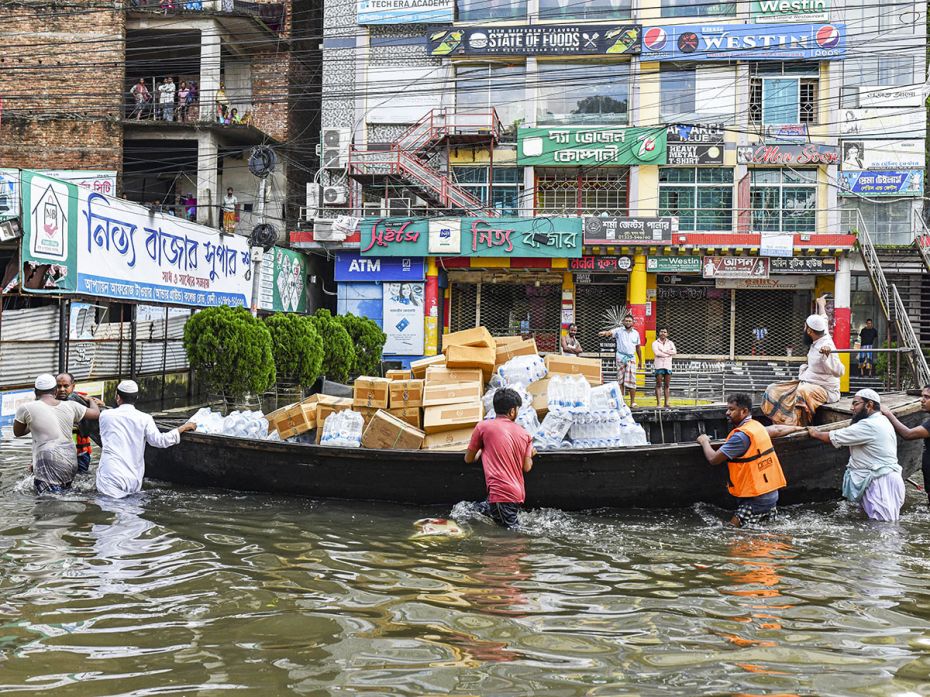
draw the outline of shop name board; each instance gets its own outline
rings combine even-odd
[[[695,124],[691,125],[685,124],[674,124],[667,127],[667,143],[709,144],[724,144],[725,132],[724,124]]]
[[[808,22],[825,21],[829,19],[830,3],[826,0],[753,0],[751,7],[751,17],[757,22],[763,23],[772,22]]]
[[[884,196],[922,196],[924,191],[924,170],[912,170],[908,171],[866,171],[840,172],[840,195],[850,196],[855,195]]]
[[[808,129],[806,124],[770,124],[765,126],[764,140],[767,142],[806,142],[808,139]]]
[[[454,0],[358,0],[357,9],[357,24],[362,25],[385,24],[412,24],[449,23],[454,22]]]
[[[627,256],[582,256],[584,257],[570,260],[569,269],[573,271],[592,272],[629,271],[632,267],[632,259]]]
[[[551,55],[617,55],[639,53],[641,48],[641,27],[632,23],[612,26],[565,25],[477,26],[433,29],[427,34],[429,54],[433,56],[468,55],[506,55],[510,56]]]
[[[925,97],[923,91],[923,85],[903,86],[862,86],[858,87],[857,101],[860,108],[914,108],[923,106]]]
[[[671,242],[673,231],[677,230],[677,218],[671,217],[656,218],[626,217],[608,217],[586,216],[584,220],[584,241],[585,245],[638,244],[663,244]]]
[[[722,165],[724,160],[724,149],[722,145],[713,145],[671,143],[667,144],[667,165]]]
[[[694,61],[745,60],[761,61],[810,60],[832,60],[845,58],[846,30],[844,24],[705,24],[701,25],[668,25],[643,27],[641,61]]]
[[[815,277],[811,275],[807,276],[793,276],[784,275],[770,278],[726,278],[718,277],[715,284],[718,289],[745,289],[768,290],[800,290],[813,289],[815,285]]]
[[[363,257],[357,252],[337,252],[334,267],[334,281],[339,282],[375,282],[398,281],[422,281],[425,277],[423,257]]]
[[[590,165],[613,165],[666,164],[666,128],[614,128],[556,127],[550,128],[518,128],[517,165],[524,166],[559,165],[567,166]]]
[[[775,274],[782,274],[786,273],[790,274],[809,273],[814,274],[818,273],[831,274],[836,271],[836,258],[828,257],[796,257],[786,258],[778,257],[770,259],[770,273]]]
[[[842,170],[871,170],[923,168],[925,163],[924,140],[911,139],[907,140],[842,140]]]
[[[768,278],[770,270],[770,258],[725,256],[705,256],[703,260],[702,274],[704,278]]]
[[[839,152],[835,146],[816,144],[797,145],[763,144],[737,147],[737,163],[748,165],[829,165],[839,163]]]
[[[360,250],[362,255],[411,257],[427,255],[428,243],[428,224],[427,220],[394,218],[365,218],[361,220]]]
[[[695,256],[682,256],[678,257],[658,256],[648,256],[646,260],[646,268],[647,272],[656,273],[681,273],[686,274],[697,273],[701,273],[702,269],[702,258]]]

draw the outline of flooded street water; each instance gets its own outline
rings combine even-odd
[[[722,530],[719,510],[705,505],[683,510],[577,513],[546,510],[527,513],[524,533],[502,531],[458,511],[471,533],[466,539],[411,541],[414,519],[448,513],[442,509],[328,502],[188,489],[150,482],[141,496],[119,502],[96,498],[89,478],[70,496],[35,498],[25,477],[29,439],[13,443],[5,433],[0,461],[0,692],[51,695],[284,695],[591,695],[930,695],[930,519],[923,495],[911,489],[901,525],[869,524],[856,509],[842,503],[787,508],[766,534]]]

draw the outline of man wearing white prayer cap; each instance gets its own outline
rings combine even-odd
[[[801,366],[797,380],[770,384],[766,389],[760,409],[775,424],[797,425],[806,426],[811,424],[816,411],[821,405],[837,402],[840,398],[840,380],[846,369],[835,353],[836,347],[828,331],[829,325],[826,313],[826,296],[817,299],[818,313],[810,315],[805,321],[803,340],[808,347],[807,362]]]
[[[84,419],[93,420],[99,418],[100,412],[97,406],[87,406],[71,401],[61,401],[56,398],[57,386],[56,378],[48,373],[37,376],[34,384],[36,400],[22,404],[17,409],[13,424],[13,433],[17,438],[32,433],[33,484],[37,493],[60,493],[70,488],[78,469],[77,455],[72,438],[72,431],[75,425]]]
[[[99,493],[114,498],[121,498],[141,491],[144,474],[144,454],[146,444],[159,448],[166,448],[179,443],[181,433],[195,429],[196,425],[190,422],[164,433],[160,432],[150,415],[136,410],[135,405],[139,395],[139,387],[135,381],[125,380],[118,384],[116,394],[117,409],[104,411],[100,416],[101,456],[96,475],[96,485]]]
[[[843,482],[843,494],[850,501],[858,502],[869,518],[881,521],[897,521],[905,498],[905,488],[902,476],[902,470],[897,460],[897,440],[894,427],[887,417],[881,413],[881,399],[879,394],[871,389],[864,389],[857,392],[852,401],[852,424],[846,428],[824,432],[808,427],[808,435],[826,443],[830,443],[836,447],[849,447],[850,456]]]

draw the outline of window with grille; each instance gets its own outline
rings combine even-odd
[[[495,167],[493,168],[492,207],[500,211],[502,215],[520,216],[520,200],[523,189],[523,173],[522,168],[514,167]],[[462,187],[484,204],[488,203],[488,182],[489,166],[454,166],[452,170],[454,180]]]
[[[774,168],[751,170],[751,207],[753,232],[814,232],[816,223],[816,170],[800,170]]]
[[[571,215],[598,215],[602,214],[624,216],[628,214],[628,182],[629,168],[623,167],[614,168],[594,168],[581,172],[575,170],[538,168],[536,179],[536,209],[538,214]]]
[[[734,334],[736,355],[777,356],[791,355],[798,356],[806,355],[807,348],[803,342],[803,329],[806,318],[810,313],[812,301],[812,291],[744,290],[738,290],[735,295],[736,311]]]
[[[801,79],[788,78],[768,79],[755,77],[751,79],[749,111],[750,122],[760,124],[782,124],[793,123],[816,124],[819,83],[818,79],[805,78]]]
[[[659,172],[659,200],[660,216],[678,216],[680,231],[732,231],[733,185],[733,170],[728,168],[694,168],[660,167]]]

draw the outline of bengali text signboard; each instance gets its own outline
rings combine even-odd
[[[911,170],[907,171],[848,171],[840,172],[839,184],[840,188],[840,195],[851,196],[855,195],[878,196],[922,196],[924,191],[924,170]]]
[[[461,223],[463,254],[468,256],[489,257],[525,257],[570,258],[582,256],[582,222],[580,218],[550,218],[546,217],[530,218],[502,217],[498,218],[463,218]]]
[[[590,272],[604,272],[619,271],[628,272],[632,267],[632,259],[628,256],[583,256],[583,257],[569,260],[569,269],[573,271]]]
[[[702,272],[704,278],[765,278],[769,276],[770,262],[769,258],[724,256],[704,256]]]
[[[548,128],[518,128],[517,165],[524,166],[561,165],[566,166],[591,165],[613,165],[666,164],[666,128],[552,127]]]
[[[551,56],[590,55],[618,55],[639,53],[641,28],[637,25],[630,24],[608,25],[541,25],[501,26],[491,25],[432,29],[427,36],[429,54],[433,56],[468,55],[495,55],[520,56],[547,55]]]
[[[832,257],[794,257],[788,258],[776,257],[770,259],[770,273],[775,274],[833,274],[836,270],[836,259]]]
[[[654,218],[636,217],[608,217],[586,216],[584,220],[584,241],[585,245],[638,244],[665,244],[671,242],[673,232],[677,230],[677,218],[671,217]]]

